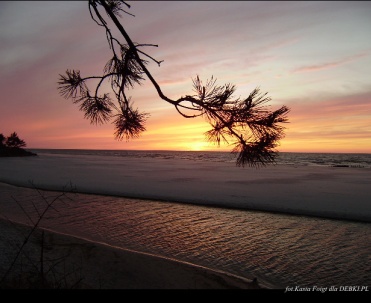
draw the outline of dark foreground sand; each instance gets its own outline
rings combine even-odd
[[[44,260],[59,260],[51,262],[44,261],[45,271],[53,264],[59,263],[54,270],[54,274],[49,273],[47,277],[50,282],[61,281],[60,288],[102,289],[253,289],[260,288],[257,284],[244,278],[194,265],[147,254],[122,249],[48,231],[45,231],[44,242]],[[17,251],[14,243],[22,243],[22,233],[27,234],[29,227],[11,223],[5,220],[0,220],[0,278],[6,272]],[[12,271],[9,277],[18,278],[21,272],[27,272],[27,257],[39,264],[41,231],[38,230],[24,249],[28,257],[23,256],[18,259],[23,261],[21,270],[19,261]]]

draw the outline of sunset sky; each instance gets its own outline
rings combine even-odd
[[[159,68],[154,62],[147,65],[167,96],[173,98],[192,93],[192,79],[198,75],[205,81],[213,75],[220,85],[230,82],[237,86],[236,96],[246,97],[256,86],[270,95],[273,109],[285,105],[291,108],[286,134],[277,150],[285,152],[351,152],[371,153],[371,2],[365,1],[271,1],[163,1],[128,1],[132,6],[130,11],[135,17],[123,15],[122,23],[134,42],[158,44],[159,48],[146,48],[147,52],[158,60],[165,60]],[[227,145],[219,149],[205,141],[204,132],[210,128],[203,119],[183,119],[171,105],[161,100],[149,81],[131,91],[136,107],[151,114],[146,126],[147,130],[140,138],[129,142],[114,140],[114,127],[111,123],[102,126],[90,125],[76,105],[60,96],[57,87],[58,77],[68,69],[80,69],[82,76],[101,75],[104,66],[110,57],[105,31],[90,18],[87,1],[0,1],[0,132],[7,136],[15,130],[30,148],[134,149],[169,150],[231,150]]]

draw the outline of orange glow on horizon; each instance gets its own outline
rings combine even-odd
[[[167,97],[174,100],[195,93],[191,82],[197,75],[205,83],[213,76],[218,87],[228,83],[237,87],[233,97],[243,99],[257,86],[273,100],[267,105],[274,110],[285,104],[290,109],[285,136],[276,148],[280,152],[371,153],[371,81],[368,73],[371,62],[371,41],[369,37],[370,19],[366,12],[369,4],[361,2],[307,3],[298,1],[287,10],[280,4],[272,11],[272,3],[241,1],[231,5],[222,1],[213,3],[213,18],[202,18],[204,12],[210,9],[208,2],[174,1],[159,9],[157,3],[137,1],[133,7],[137,19],[122,20],[130,33],[130,37],[139,43],[149,43],[158,46],[144,48],[159,64],[148,58],[148,69]],[[77,104],[65,99],[58,91],[58,76],[68,69],[79,69],[83,77],[100,76],[112,54],[103,30],[93,23],[84,3],[77,1],[44,2],[20,1],[7,1],[2,9],[5,24],[0,32],[0,41],[7,41],[1,49],[0,63],[2,75],[0,86],[2,97],[0,104],[0,131],[5,137],[15,131],[27,144],[26,148],[67,149],[232,151],[233,145],[224,144],[220,147],[207,141],[204,133],[212,127],[202,118],[186,119],[179,115],[174,106],[162,100],[148,77],[139,85],[127,91],[134,108],[150,114],[145,131],[137,139],[117,141],[114,136],[114,126],[111,121],[103,125],[91,125]],[[100,87],[99,94],[107,93],[114,97],[107,77]],[[343,33],[358,33],[355,35],[334,35],[334,29]],[[115,26],[109,21],[115,37]],[[316,23],[312,22],[316,12]],[[249,18],[258,15],[262,18]]]
[[[201,118],[195,119],[184,119],[176,115],[171,115],[165,118],[163,117],[153,117],[149,119],[146,131],[138,138],[127,141],[119,141],[114,138],[112,125],[95,126],[85,125],[87,121],[80,124],[82,129],[75,133],[71,132],[70,134],[58,133],[53,136],[45,134],[39,139],[32,136],[36,127],[31,127],[30,133],[18,133],[27,142],[27,148],[73,149],[144,150],[202,151],[231,151],[234,146],[223,143],[219,146],[207,141],[204,133],[210,129],[209,124]],[[317,136],[323,126],[304,121],[293,116],[291,123],[287,124],[286,137],[280,141],[276,149],[280,152],[318,152],[341,153],[371,153],[371,139],[358,136],[354,133],[347,134],[341,128],[332,130],[329,126],[322,131],[323,136]],[[360,129],[365,122],[361,119],[354,125]],[[335,123],[329,121],[330,125]],[[38,126],[43,125],[39,122]]]

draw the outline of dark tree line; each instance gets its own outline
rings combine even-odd
[[[67,70],[64,75],[60,75],[58,88],[61,95],[72,100],[92,123],[100,124],[112,121],[115,128],[115,136],[117,140],[136,138],[145,130],[145,123],[149,115],[134,107],[128,91],[136,85],[140,85],[147,78],[152,83],[160,98],[173,105],[176,111],[185,118],[204,117],[212,128],[205,134],[209,141],[218,144],[225,142],[234,146],[232,151],[238,154],[236,164],[240,166],[256,166],[274,163],[277,153],[275,149],[280,141],[284,136],[284,126],[281,124],[287,122],[288,107],[283,106],[275,110],[270,109],[268,103],[271,99],[265,93],[261,93],[259,88],[254,89],[246,98],[233,97],[237,87],[232,84],[217,85],[216,80],[213,76],[204,83],[197,75],[193,80],[193,93],[181,96],[177,99],[171,99],[167,97],[148,69],[148,63],[152,61],[159,66],[164,61],[158,61],[143,50],[158,45],[135,43],[128,34],[118,18],[122,17],[121,13],[132,16],[127,10],[131,6],[124,1],[116,0],[89,0],[88,5],[90,14],[92,19],[105,30],[107,41],[112,54],[104,67],[102,76],[93,76],[83,77],[79,70]],[[111,93],[103,92],[102,87],[103,82],[109,82],[111,89]],[[115,27],[122,37],[115,37],[111,31]],[[99,81],[91,89],[87,84],[95,81]]]
[[[27,156],[34,155],[36,154],[30,152],[23,149],[26,145],[25,141],[19,138],[16,132],[13,132],[10,136],[6,137],[1,133],[0,134],[0,156]]]
[[[10,136],[6,137],[1,133],[0,136],[0,145],[1,147],[16,148],[21,148],[26,146],[26,145],[25,141],[19,138],[16,132],[13,132]]]

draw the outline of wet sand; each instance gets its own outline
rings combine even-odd
[[[241,277],[195,265],[170,259],[93,242],[45,230],[44,239],[44,249],[45,271],[58,261],[48,262],[47,260],[63,258],[63,262],[55,268],[56,276],[49,273],[45,275],[51,284],[61,280],[60,288],[99,289],[253,289],[260,288],[257,284]],[[0,220],[0,277],[2,277],[9,267],[17,252],[16,243],[21,244],[25,235],[29,232],[30,228],[19,224],[14,225],[5,220]],[[40,247],[41,230],[37,230],[24,249],[30,259],[37,262],[40,257]],[[18,259],[17,264],[12,270],[9,278],[17,279],[21,273],[28,272],[28,263],[24,256]],[[23,263],[20,270],[21,258]]]

